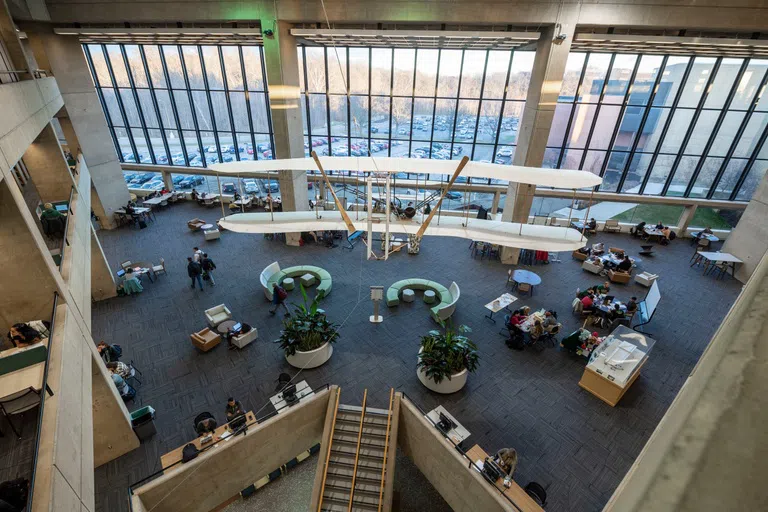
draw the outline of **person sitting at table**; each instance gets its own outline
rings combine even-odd
[[[497,465],[511,477],[512,477],[515,471],[518,460],[518,456],[516,452],[513,448],[502,448],[495,454],[494,459]]]
[[[710,235],[713,234],[713,231],[710,226],[708,226],[699,234],[706,234]]]
[[[97,346],[97,350],[105,363],[107,363],[118,360],[122,353],[122,349],[117,345],[113,346],[108,344],[102,339]]]
[[[124,209],[126,213],[127,214],[131,215],[135,214],[135,208],[133,203],[132,202],[128,202]]]
[[[587,224],[586,227],[588,230],[592,231],[596,230],[597,226],[597,223],[595,218],[591,218]]]
[[[644,231],[646,224],[645,222],[639,222],[635,227],[631,228],[630,229],[630,234],[636,237],[640,237],[645,236],[645,232]]]
[[[509,320],[507,324],[507,329],[511,330],[515,328],[519,329],[521,324],[527,319],[527,315],[523,314],[521,310],[515,310]]]
[[[14,347],[26,347],[38,342],[42,341],[41,333],[36,329],[26,323],[15,323],[10,329],[7,335]]]
[[[601,295],[606,294],[610,291],[610,282],[606,280],[603,284],[595,286],[594,288],[596,293]]]
[[[231,421],[237,416],[245,414],[244,410],[241,403],[232,397],[228,397],[227,403],[225,411],[227,420],[227,423]]]
[[[665,226],[662,230],[663,239],[662,237],[661,240],[661,244],[664,245],[668,245],[670,241],[674,240],[676,236],[674,232],[668,227],[670,226]]]
[[[130,400],[134,398],[136,394],[136,391],[133,387],[126,383],[124,379],[119,375],[115,373],[112,373],[112,379],[120,394],[124,401]]]
[[[631,314],[635,312],[638,308],[637,299],[635,296],[631,297],[627,304],[626,303],[627,312]]]
[[[658,230],[660,230],[664,228],[664,224],[660,221],[656,224],[655,228]]]
[[[44,208],[41,214],[41,220],[45,219],[47,220],[59,218],[63,217],[62,213],[57,210],[51,203],[45,203]]]
[[[542,326],[546,332],[551,332],[555,327],[555,326],[559,325],[556,315],[553,311],[547,310],[545,312],[545,316],[542,322]]]
[[[542,320],[535,318],[534,322],[529,331],[529,335],[531,342],[538,340],[540,336],[544,334],[545,331]]]
[[[611,329],[615,328],[617,324],[617,320],[625,318],[626,314],[622,311],[619,303],[615,303],[613,308],[607,313],[606,318],[608,325]]]
[[[124,378],[128,378],[131,374],[131,367],[119,361],[112,361],[105,364],[107,368],[111,374],[116,374]]]
[[[603,254],[605,252],[603,243],[596,243],[592,245],[592,250],[591,252],[593,256],[599,256]]]
[[[203,412],[195,418],[194,427],[197,434],[202,437],[208,433],[214,433],[217,427],[217,423],[215,419],[211,413],[207,412]]]
[[[133,268],[128,268],[124,277],[124,279],[120,287],[125,294],[130,295],[134,293],[140,293],[143,291],[143,287],[140,282],[137,276],[133,275]]]
[[[585,296],[594,294],[595,292],[594,287],[591,287],[584,291],[582,291],[577,293],[577,298],[580,300],[584,298]]]
[[[590,293],[582,298],[581,300],[584,312],[585,311],[593,311],[594,309],[594,295]]]
[[[616,266],[617,270],[623,272],[629,272],[632,267],[632,263],[629,257],[625,254],[624,253],[622,261]]]
[[[191,192],[191,198],[193,201],[197,201],[199,197],[199,195],[196,189],[194,187]]]

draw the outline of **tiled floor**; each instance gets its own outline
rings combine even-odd
[[[203,210],[195,205],[180,204],[158,213],[156,222],[143,230],[100,231],[104,252],[114,268],[123,260],[166,260],[170,274],[146,285],[142,295],[97,302],[93,309],[93,338],[121,344],[125,360],[132,360],[145,373],[136,406],[151,405],[157,410],[158,435],[135,451],[96,470],[97,510],[114,512],[127,510],[127,485],[160,469],[159,455],[184,443],[193,435],[191,419],[205,409],[222,416],[226,396],[235,395],[247,408],[267,413],[278,373],[294,373],[273,341],[280,334],[280,319],[269,315],[258,275],[267,264],[277,260],[283,267],[307,263],[323,267],[333,275],[333,290],[322,306],[340,327],[341,336],[331,360],[320,368],[305,371],[299,376],[315,387],[331,382],[341,386],[343,402],[358,405],[367,387],[371,406],[385,408],[391,386],[428,410],[442,403],[472,434],[468,444],[478,443],[488,451],[507,446],[516,448],[521,457],[515,479],[523,485],[533,479],[548,488],[548,511],[597,511],[605,504],[669,405],[742,286],[730,278],[720,282],[687,265],[693,250],[685,240],[657,249],[657,255],[640,263],[640,268],[660,274],[661,306],[648,329],[659,340],[639,379],[615,409],[578,387],[585,363],[555,349],[519,352],[508,350],[498,332],[501,326],[486,319],[483,305],[504,292],[508,267],[497,261],[472,259],[465,239],[426,237],[419,255],[394,254],[389,261],[366,261],[363,243],[351,251],[309,245],[298,249],[259,236],[224,232],[220,240],[209,242],[187,228],[186,221],[197,216],[211,222],[220,217],[220,209]],[[469,325],[480,352],[480,366],[464,390],[449,396],[438,396],[423,388],[414,373],[419,336],[435,326],[421,300],[385,310],[383,324],[370,324],[369,285],[385,285],[407,277],[424,277],[448,285],[455,280],[462,290],[453,323]],[[567,334],[580,324],[569,310],[574,291],[602,280],[583,271],[569,254],[560,254],[563,262],[529,267],[543,278],[533,297],[522,297],[516,304],[556,309]],[[200,355],[189,342],[189,334],[206,326],[203,310],[224,302],[238,319],[259,328],[259,340],[241,351],[228,351],[224,345]],[[197,244],[217,262],[216,287],[192,291],[186,273],[186,258]],[[625,235],[599,234],[597,239],[637,254],[639,244]],[[618,297],[644,296],[647,290],[635,284],[614,286]],[[299,297],[291,291],[291,302]]]

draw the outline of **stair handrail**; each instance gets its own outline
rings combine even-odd
[[[388,446],[390,435],[390,431],[391,421],[393,414],[394,388],[391,388],[390,395],[385,442],[382,469],[381,483],[379,497],[378,512],[381,512],[383,496],[385,484],[385,473],[388,450]]]
[[[337,388],[336,399],[336,405],[334,411],[326,456],[323,471],[322,481],[320,489],[320,493],[317,512],[321,512],[323,498],[330,458],[334,431],[340,402],[340,388]]]
[[[352,473],[352,478],[348,508],[348,512],[352,511],[353,500],[355,488],[357,467],[358,466],[362,435],[365,416],[367,396],[367,389],[365,389],[362,403],[360,423],[358,435],[357,445]]]

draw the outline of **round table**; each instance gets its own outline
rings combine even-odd
[[[403,301],[409,303],[413,302],[415,298],[415,294],[413,290],[409,289],[407,289],[403,291],[402,296]]]
[[[228,331],[238,323],[238,322],[232,320],[228,320],[221,323],[216,327],[216,331],[220,334],[223,335],[227,334]]]
[[[536,273],[526,270],[515,270],[512,275],[513,281],[518,284],[527,284],[531,286],[531,295],[533,295],[533,288],[541,283],[541,278]]]
[[[436,295],[434,291],[430,290],[426,290],[424,293],[423,300],[425,303],[430,304],[434,303],[436,299]]]
[[[295,287],[295,283],[293,278],[287,277],[289,278],[285,278],[282,282],[282,286],[285,290],[289,291],[294,289]]]
[[[214,226],[211,224],[205,224],[201,226],[201,230],[203,231],[212,230]]]

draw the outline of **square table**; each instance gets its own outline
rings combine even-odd
[[[426,414],[427,418],[436,424],[440,422],[440,413],[443,414],[456,424],[454,428],[446,432],[445,435],[453,441],[457,445],[459,445],[472,434],[463,426],[442,406],[438,406]]]
[[[308,273],[303,275],[300,278],[301,283],[304,287],[308,287],[314,285],[316,281],[314,275]]]
[[[727,265],[731,270],[732,275],[735,279],[735,267],[737,263],[743,263],[743,261],[737,257],[729,253],[696,251],[698,256],[706,260],[704,270],[704,274],[706,274],[716,267],[717,263],[727,263]],[[698,262],[698,258],[690,265],[692,266]]]
[[[494,313],[506,308],[508,311],[508,306],[517,300],[518,298],[508,293],[505,293],[493,301],[485,305],[485,308],[491,311],[490,315],[486,315],[486,317],[493,321],[495,324],[496,320],[492,318]]]
[[[300,403],[315,395],[314,392],[305,380],[303,380],[296,384],[296,396],[300,400],[296,403]],[[279,414],[285,412],[290,408],[284,400],[282,393],[278,393],[271,397],[270,396],[270,401]]]

